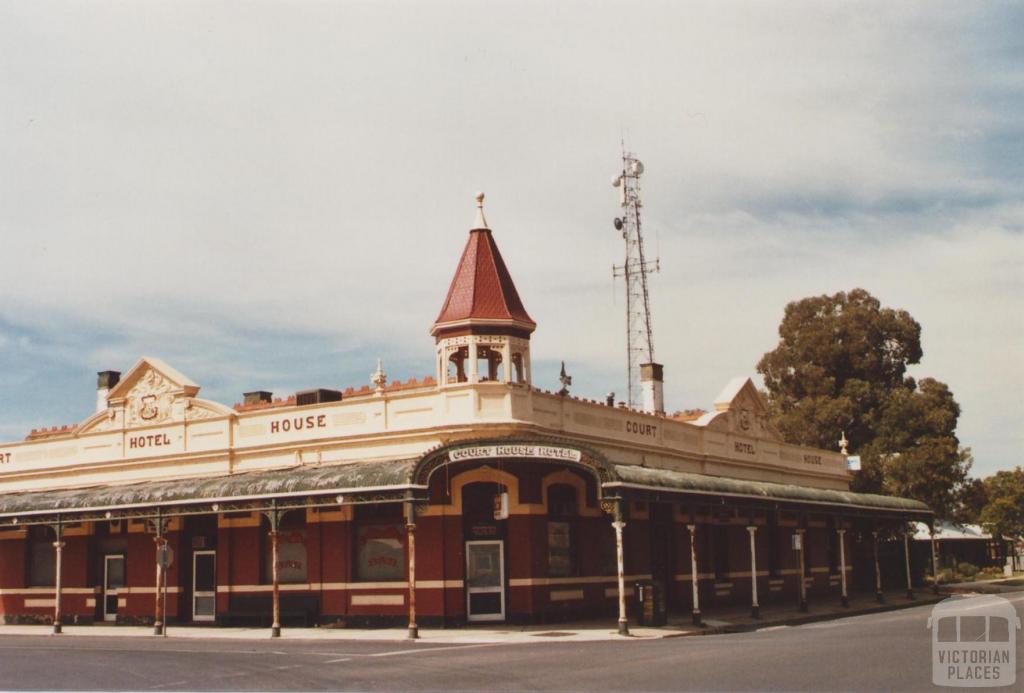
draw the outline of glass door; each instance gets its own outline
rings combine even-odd
[[[472,622],[483,621],[503,621],[505,617],[505,593],[503,541],[466,541],[466,581],[467,619]]]
[[[125,586],[125,559],[124,554],[104,556],[103,608],[103,621],[116,621],[118,602],[119,589]]]
[[[216,553],[213,549],[193,552],[193,610],[192,617],[193,621],[215,621],[216,585]]]

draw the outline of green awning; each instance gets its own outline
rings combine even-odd
[[[617,480],[603,484],[605,489],[629,488],[660,492],[744,498],[802,504],[823,505],[900,513],[920,517],[930,517],[932,513],[928,506],[919,501],[896,497],[778,483],[748,480],[628,465],[612,464]]]
[[[425,490],[409,483],[409,477],[418,459],[401,459],[301,467],[270,471],[242,473],[213,477],[146,482],[132,484],[4,494],[0,496],[0,518],[66,514],[70,517],[98,512],[115,511],[119,514],[134,510],[151,512],[158,508],[172,508],[192,505],[227,504],[246,502],[267,504],[272,499],[304,498],[345,494],[391,494],[397,497],[408,490]]]

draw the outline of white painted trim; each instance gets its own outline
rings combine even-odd
[[[691,574],[677,574],[673,577],[675,581],[684,582],[692,582]],[[698,581],[703,580],[711,580],[716,577],[714,573],[698,573]]]
[[[617,582],[617,576],[611,576],[560,577],[554,578],[515,578],[508,581],[509,586],[513,587],[532,586],[544,586],[589,584],[612,583]],[[635,575],[624,576],[626,581],[647,580],[651,579],[651,574],[639,574]]]
[[[117,590],[118,594],[155,594],[157,590],[156,586],[151,587],[147,586],[137,586],[135,587],[124,587]],[[183,590],[178,586],[168,586],[167,589],[168,593],[179,593]]]
[[[604,593],[606,598],[617,598],[618,594],[618,588],[616,587],[605,588]],[[626,587],[623,594],[627,597],[633,596],[634,592],[634,587]]]
[[[549,601],[560,601],[581,600],[585,597],[582,589],[576,590],[552,590],[549,595]]]
[[[393,581],[389,582],[351,582],[305,583],[283,584],[279,585],[280,591],[292,591],[296,592],[311,591],[357,591],[380,590],[408,590],[408,585],[406,581]],[[261,584],[257,585],[217,585],[217,593],[242,593],[267,592],[272,591],[272,584]],[[417,589],[462,589],[464,585],[463,580],[417,580],[416,585]]]
[[[401,594],[397,595],[353,595],[350,603],[354,606],[368,606],[372,605],[389,606],[402,606],[405,602],[405,595]]]
[[[56,602],[56,598],[50,599],[46,599],[26,598],[24,601],[24,608],[39,608],[46,607],[53,608]]]
[[[40,595],[55,594],[55,589],[52,587],[31,587],[27,588],[0,588],[0,596],[13,595]],[[68,588],[62,587],[61,594],[94,594],[98,593],[100,588],[96,587],[92,588]]]

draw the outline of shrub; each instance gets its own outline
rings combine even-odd
[[[969,578],[974,577],[979,571],[978,567],[968,562],[962,562],[958,564],[957,569],[959,573]]]

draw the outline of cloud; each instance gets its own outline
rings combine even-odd
[[[204,393],[231,402],[245,389],[289,390],[321,384],[362,384],[380,354],[394,377],[421,376],[434,367],[429,331],[472,220],[475,190],[487,190],[487,215],[529,311],[539,323],[533,347],[540,385],[553,388],[558,361],[566,359],[581,395],[623,390],[624,306],[609,270],[622,259],[621,241],[609,223],[618,210],[611,186],[621,134],[645,162],[645,228],[664,269],[652,282],[656,349],[667,368],[667,397],[674,407],[706,406],[730,376],[747,373],[773,344],[784,304],[804,296],[864,286],[889,305],[907,308],[925,327],[925,359],[918,371],[949,382],[962,405],[961,439],[974,447],[980,471],[1013,463],[1021,414],[1021,264],[1024,85],[1019,5],[938,3],[817,5],[804,3],[562,4],[431,4],[253,5],[243,20],[229,3],[177,4],[146,8],[10,3],[0,9],[0,44],[8,49],[0,84],[6,107],[0,114],[0,329],[0,369],[9,397],[0,412],[6,431],[32,414],[40,424],[82,418],[91,406],[91,372],[127,367],[143,354],[163,356],[205,386]]]

